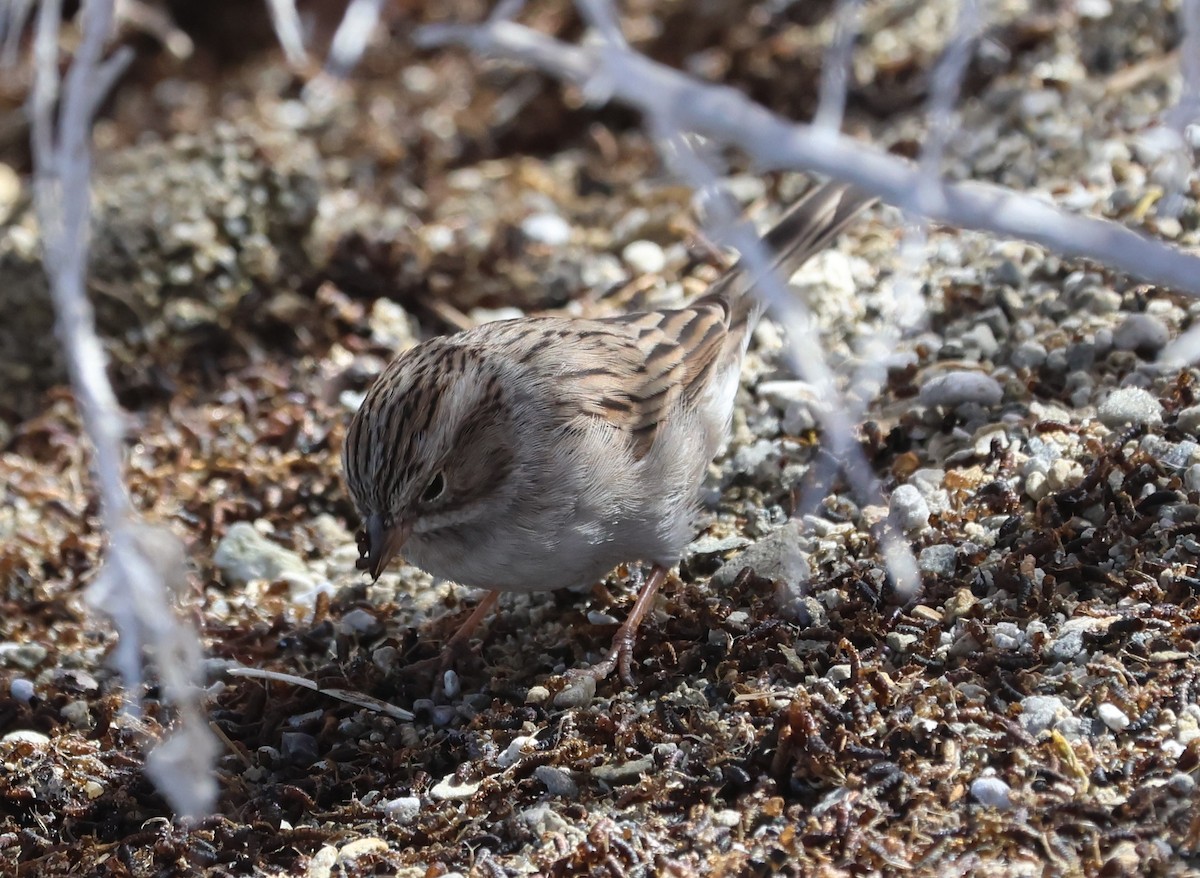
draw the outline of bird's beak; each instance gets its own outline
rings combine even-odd
[[[387,527],[382,515],[371,515],[365,520],[359,543],[361,557],[357,563],[357,568],[370,571],[373,581],[377,580],[391,560],[396,556],[407,539],[412,529],[412,523],[402,521]]]

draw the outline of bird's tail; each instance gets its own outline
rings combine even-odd
[[[877,199],[853,185],[832,181],[814,187],[789,209],[782,219],[764,235],[763,240],[772,256],[772,268],[785,282],[811,257],[828,246],[859,212]],[[753,293],[744,260],[740,261],[713,284],[702,300],[718,300],[727,309],[731,336],[744,338],[752,330],[763,310],[761,298]]]

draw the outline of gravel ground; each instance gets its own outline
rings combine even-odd
[[[175,4],[198,49],[186,66],[146,49],[100,125],[92,288],[130,425],[129,479],[137,504],[184,539],[194,566],[187,606],[210,650],[210,721],[222,739],[220,815],[181,829],[140,772],[142,746],[167,720],[151,687],[141,718],[120,712],[122,692],[107,663],[115,636],[83,606],[103,546],[80,427],[52,341],[21,149],[0,137],[0,374],[0,872],[22,876],[323,875],[1185,875],[1200,869],[1196,775],[1200,765],[1200,387],[1197,372],[1160,368],[1155,357],[1197,314],[1198,303],[1021,244],[938,227],[916,261],[904,259],[897,213],[878,207],[793,280],[815,310],[830,362],[852,387],[877,358],[869,344],[892,324],[895,291],[917,285],[928,328],[900,344],[862,421],[862,444],[919,559],[924,588],[908,603],[892,591],[868,529],[890,510],[858,506],[839,481],[810,503],[814,474],[826,470],[807,388],[782,369],[780,334],[768,321],[756,332],[730,445],[705,487],[710,518],[640,632],[633,688],[609,679],[594,694],[566,688],[563,671],[599,659],[633,599],[635,571],[617,570],[596,593],[506,596],[471,658],[439,684],[406,668],[435,654],[476,596],[401,566],[371,585],[354,571],[353,513],[339,483],[338,454],[349,415],[390,355],[428,336],[530,310],[599,315],[690,298],[719,273],[680,188],[669,181],[628,113],[578,110],[578,97],[531,73],[453,52],[413,54],[404,37],[417,20],[479,18],[477,4],[404,4],[352,83],[321,108],[304,105],[264,26]],[[1033,190],[1188,247],[1200,238],[1192,199],[1176,219],[1155,211],[1163,157],[1145,130],[1178,96],[1174,4],[1097,0],[1073,5],[1002,2],[967,81],[946,172]],[[713,3],[629,4],[627,28],[638,46],[664,60],[741,87],[781,113],[811,112],[828,4]],[[920,148],[926,80],[955,4],[936,1],[868,9],[847,128],[899,152]],[[411,723],[289,686],[226,676],[232,662],[299,675],[414,710]],[[806,184],[799,176],[758,175],[734,162],[730,186],[757,222],[768,223]],[[579,34],[566,3],[531,3],[522,19],[567,38]],[[0,88],[0,133],[11,130],[20,88]]]

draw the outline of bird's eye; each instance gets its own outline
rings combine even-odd
[[[426,503],[431,502],[437,499],[444,493],[446,485],[443,474],[440,472],[435,475],[421,495],[421,501]]]

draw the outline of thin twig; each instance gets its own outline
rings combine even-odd
[[[167,530],[146,525],[139,520],[123,481],[124,426],[122,412],[107,378],[105,354],[95,331],[94,313],[85,289],[90,218],[91,126],[99,103],[133,56],[124,50],[103,61],[104,46],[113,23],[113,0],[90,0],[81,7],[82,35],[64,84],[58,73],[61,0],[43,0],[37,20],[34,49],[35,73],[30,109],[34,166],[34,199],[42,236],[43,260],[56,313],[56,328],[86,432],[93,446],[93,467],[99,488],[103,521],[110,543],[104,565],[88,591],[89,602],[111,615],[120,632],[115,658],[135,707],[142,679],[142,652],[148,649],[155,657],[164,698],[174,706],[180,722],[150,753],[146,769],[177,812],[186,817],[209,812],[217,794],[211,767],[217,747],[204,719],[199,690],[192,677],[200,667],[201,650],[195,632],[180,622],[171,608],[171,598],[186,587],[185,557],[181,543]]]
[[[428,25],[416,31],[415,40],[423,47],[460,44],[482,54],[520,61],[580,87],[586,95],[619,101],[650,115],[668,113],[677,127],[740,149],[763,169],[802,169],[854,183],[892,205],[910,207],[919,182],[919,170],[910,162],[843,135],[815,131],[812,126],[781,119],[730,87],[708,84],[628,50],[590,45],[573,46],[516,23],[500,20],[478,25]],[[1200,296],[1200,259],[1109,220],[1071,214],[1033,195],[1017,193],[996,185],[972,181],[943,184],[922,200],[922,213],[931,221],[1027,240],[1066,256],[1086,258],[1137,278]],[[619,53],[616,63],[602,63],[603,52]]]

